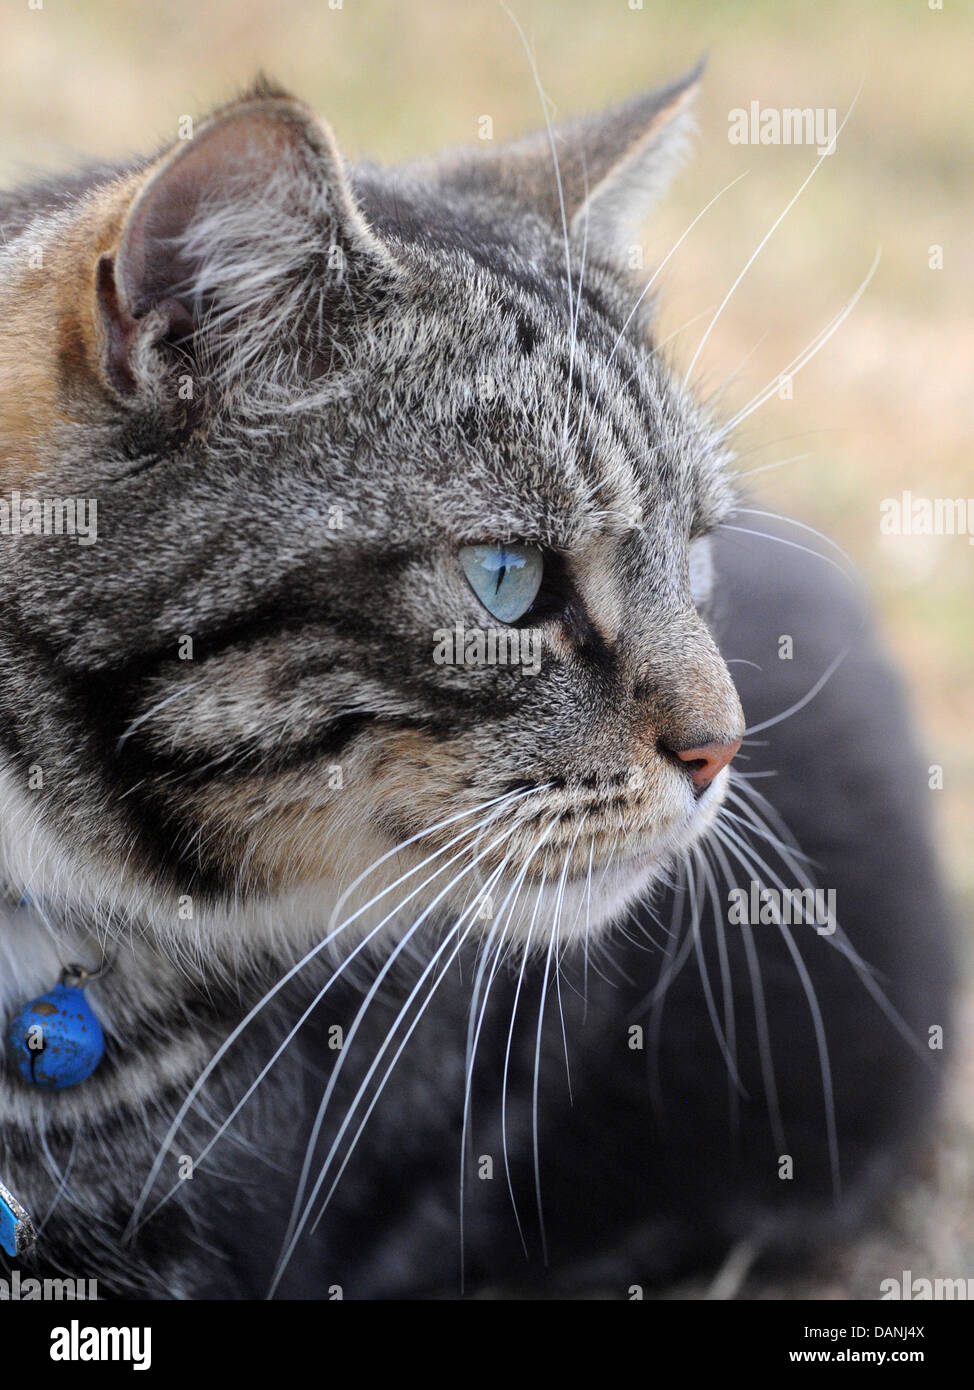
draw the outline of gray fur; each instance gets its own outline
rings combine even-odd
[[[641,288],[622,268],[621,254],[682,138],[686,83],[557,133],[571,277],[546,138],[429,167],[343,169],[332,135],[298,103],[266,86],[217,114],[190,146],[151,163],[114,252],[96,268],[103,291],[93,370],[64,376],[60,419],[37,439],[33,491],[98,498],[99,541],[88,549],[39,537],[4,543],[0,559],[0,844],[6,880],[43,901],[58,947],[36,946],[41,927],[11,910],[2,925],[8,1007],[49,986],[57,958],[113,953],[114,968],[91,992],[110,1029],[110,1054],[96,1078],[52,1102],[1,1078],[0,1160],[14,1190],[43,1211],[70,1158],[75,1179],[52,1227],[71,1253],[116,1290],[176,1294],[201,1287],[193,1242],[202,1214],[188,1186],[173,1239],[124,1248],[118,1238],[180,1099],[232,1026],[328,927],[457,832],[430,833],[341,899],[358,871],[437,822],[526,788],[480,828],[512,836],[464,880],[433,879],[360,958],[375,963],[444,888],[435,922],[457,920],[492,873],[500,898],[523,877],[532,886],[505,929],[537,952],[581,934],[586,864],[606,870],[587,928],[605,931],[707,831],[721,802],[725,780],[698,799],[673,751],[741,734],[741,707],[690,586],[708,567],[700,548],[734,505],[726,444],[647,338],[648,313],[629,316]],[[455,559],[459,546],[487,541],[533,542],[566,556],[577,598],[571,613],[546,622],[541,673],[528,681],[516,669],[437,667],[430,658],[435,628],[489,624]],[[60,187],[0,197],[0,295],[17,282],[28,245],[55,246],[109,185],[98,172]],[[288,1127],[288,1096],[260,1094],[235,1138],[271,1160]],[[274,1030],[250,1033],[230,1079],[213,1078],[202,1109],[222,1116]],[[369,909],[314,969],[339,959],[389,908]],[[179,1140],[191,1153],[207,1140],[205,1113]],[[183,636],[193,637],[194,660],[178,659]],[[29,770],[40,765],[44,786],[29,790]],[[44,1172],[29,1154],[43,1135]]]

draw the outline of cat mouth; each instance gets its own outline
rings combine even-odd
[[[596,879],[658,872],[699,841],[713,825],[725,797],[729,774],[725,768],[701,793],[663,819],[648,816],[644,807],[614,800],[583,808],[561,818],[557,825],[566,827],[569,833],[545,840],[544,832],[535,836],[536,846],[528,849],[525,859],[532,855],[524,877],[535,883],[544,880],[576,885]],[[543,812],[529,823],[533,828],[543,819]]]
[[[709,788],[689,809],[666,820],[620,823],[619,816],[607,817],[604,824],[589,826],[581,822],[567,835],[546,839],[543,833],[530,835],[531,842],[515,857],[519,862],[512,871],[532,883],[578,884],[616,876],[659,871],[699,840],[709,829],[723,800],[723,796]],[[505,855],[500,852],[495,856],[488,856],[484,866],[486,872],[499,871]],[[575,823],[568,817],[569,828]]]
[[[405,885],[407,907],[403,913],[379,892],[378,916],[408,923],[418,914],[451,920],[460,932],[538,943],[553,932],[566,942],[582,931],[604,928],[666,877],[707,833],[722,804],[728,776],[726,769],[699,795],[681,784],[670,784],[665,797],[630,797],[620,806],[611,795],[585,805],[570,802],[537,804],[546,788],[523,786],[490,799],[486,816],[455,808],[446,816],[441,811],[435,834],[421,833],[400,822],[383,824],[383,838],[405,839],[410,847],[404,854],[386,847],[387,868],[382,871]],[[359,925],[373,921],[371,907]],[[377,881],[370,877],[370,892],[378,892]],[[662,799],[666,814],[654,813]]]

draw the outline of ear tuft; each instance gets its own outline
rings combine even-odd
[[[296,100],[290,92],[263,71],[259,70],[253,82],[241,95],[240,102],[273,100],[277,99],[291,101]]]

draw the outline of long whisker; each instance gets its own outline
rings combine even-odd
[[[763,731],[780,723],[793,716],[810,703],[820,692],[839,668],[851,649],[851,641],[830,664],[822,675],[805,695],[779,714],[746,729],[744,735],[749,736]]]
[[[779,1156],[788,1151],[782,1122],[776,1080],[774,1071],[768,1017],[759,958],[750,925],[743,922],[740,927],[751,988],[763,1085],[774,1143]],[[712,829],[709,844],[722,870],[727,887],[735,887],[735,878],[723,849],[723,843],[719,821]]]
[[[271,1000],[337,937],[340,932],[406,879],[422,869],[427,860],[408,871],[370,900],[338,927],[332,930],[297,962],[287,970],[253,1007],[220,1045],[195,1082],[179,1108],[164,1137],[138,1197],[122,1237],[123,1241],[129,1240],[138,1228],[145,1204],[157,1179],[166,1155],[187,1114],[209,1078],[224,1056]],[[353,888],[394,855],[428,835],[498,804],[519,799],[530,792],[517,792],[490,799],[468,810],[456,813],[413,835],[383,855],[357,877],[354,883],[338,900],[340,905],[345,902]],[[335,919],[337,906],[331,920]]]
[[[502,1146],[505,1169],[505,1174],[516,1226],[524,1254],[528,1259],[528,1249],[521,1221],[513,1184],[507,1139],[507,1108],[509,1072],[516,1016],[539,908],[542,898],[547,877],[547,868],[544,866],[527,934],[522,950],[522,957],[513,999],[503,1069],[501,1113]],[[549,833],[553,830],[558,821],[554,820],[549,828]]]
[[[751,805],[738,795],[730,786],[727,791],[725,804],[721,809],[722,817],[739,825],[743,828],[753,831],[774,848],[792,853],[799,859],[804,859],[808,864],[812,862],[809,856],[798,850],[793,848],[784,840],[775,835],[757,816]],[[737,814],[729,809],[730,805],[738,805],[746,814]],[[737,781],[741,774],[735,774],[735,786]]]
[[[860,981],[891,1025],[926,1067],[934,1066],[929,1051],[910,1028],[883,991],[875,977],[875,972],[854,948],[841,926],[837,925],[833,933],[821,937],[831,949],[839,950],[848,960]],[[799,885],[810,888],[815,886],[805,869],[797,863],[791,851],[779,848],[777,852],[785,866],[794,874]],[[787,886],[759,856],[760,865],[782,891],[787,891]],[[745,843],[726,824],[723,829],[725,835],[741,844]],[[752,788],[747,788],[748,794],[764,803],[764,799]],[[752,846],[747,846],[751,853],[755,853]],[[782,822],[781,829],[788,833]]]
[[[734,474],[736,478],[741,479],[749,477],[762,472],[776,469],[792,463],[806,460],[812,456],[811,452],[788,457]],[[744,510],[740,507],[735,510]]]
[[[517,31],[529,63],[542,108],[553,165],[558,198],[565,253],[569,323],[574,318],[572,271],[567,216],[559,160],[549,110],[550,103],[541,82],[534,53],[519,21],[505,0],[500,0],[501,7],[508,16]]]
[[[361,1136],[402,1054],[432,1001],[441,983],[449,974],[474,926],[472,920],[462,933],[407,1029],[374,1094],[349,1145],[339,1168],[311,1226],[313,1232],[322,1220]],[[413,1004],[420,989],[442,953],[457,934],[464,917],[474,914],[476,900],[448,933],[409,995],[359,1088],[319,1173],[319,1177],[294,1236],[292,1246],[300,1237],[303,1225],[318,1192],[325,1181],[333,1159],[371,1079],[402,1020]],[[280,1271],[276,1273],[268,1296],[273,1297],[293,1250],[286,1251]],[[506,858],[495,872],[498,877],[509,862]]]
[[[475,928],[477,902],[476,898],[464,911],[447,934],[414,986],[394,1021],[348,1109],[342,1125],[322,1166],[320,1177],[322,1181],[373,1075],[402,1022],[407,1016],[425,980],[452,939],[458,937],[455,946],[408,1027],[377,1088],[348,1147],[336,1176],[311,1226],[312,1232],[319,1225],[363,1131],[403,1051],[430,1004],[439,986],[448,975],[453,962],[457,960],[465,942]],[[488,889],[501,878],[511,858],[509,853],[492,873],[488,882]],[[466,917],[472,919],[461,934],[459,930]],[[308,1206],[315,1198],[313,1193]]]
[[[729,1074],[743,1097],[749,1099],[738,1073],[736,1059],[731,1050],[720,1021],[711,986],[704,953],[700,928],[701,910],[697,895],[696,879],[691,874],[688,878],[690,902],[690,928],[706,1005],[715,1037],[728,1069]],[[695,863],[701,864],[695,845],[691,852]]]
[[[705,839],[700,846],[701,865],[712,907],[723,993],[724,1026],[728,1048],[734,1060],[736,1069],[738,1064],[736,1019],[731,974],[723,916],[723,905],[719,899],[716,880],[708,855],[709,845]],[[737,1145],[739,1138],[740,1107],[738,1090],[733,1081],[733,1077],[728,1072],[728,1099],[732,1142]]]
[[[46,1133],[41,1132],[42,1144],[51,1175],[57,1183],[54,1195],[43,1218],[36,1225],[35,1234],[38,1239],[42,1236],[47,1225],[68,1188],[69,1179],[76,1155],[77,1145],[77,1135],[72,1137],[71,1145],[63,1172],[59,1168],[51,1154]]]
[[[590,844],[590,849],[586,876],[585,909],[586,914],[584,940],[583,983],[584,996],[583,1019],[583,1025],[587,1021],[589,997],[588,989],[589,971],[589,959],[591,916],[592,868],[593,864],[594,840]]]
[[[539,996],[538,1018],[534,1052],[534,1066],[532,1092],[532,1141],[536,1203],[543,1264],[548,1266],[548,1252],[541,1191],[539,1123],[540,1058],[544,1016],[555,935],[550,932]]]
[[[504,954],[504,928],[499,927],[499,913],[482,948],[469,1011],[465,1063],[464,1103],[461,1130],[459,1192],[459,1234],[461,1295],[465,1287],[465,1185],[468,1139],[470,1124],[473,1076],[478,1045],[486,1015],[492,985]],[[490,969],[485,986],[482,980],[489,963]],[[516,896],[511,908],[512,914],[517,900]]]
[[[660,1123],[665,1122],[665,1117],[659,1061],[662,1032],[663,1011],[669,988],[684,966],[693,948],[692,931],[688,931],[681,941],[680,931],[684,906],[688,895],[688,883],[691,871],[687,857],[683,856],[678,863],[684,878],[675,888],[669,934],[662,968],[654,989],[640,1007],[637,1014],[649,1007],[649,1044],[647,1062],[648,1081],[652,1103]]]
[[[202,1163],[302,1028],[329,990],[341,977],[352,961],[363,952],[394,916],[401,912],[403,907],[467,852],[469,847],[464,845],[459,851],[424,879],[404,898],[396,903],[375,927],[370,930],[330,976],[241,1097],[193,1161],[195,1167]],[[149,1221],[172,1197],[183,1184],[178,1180],[139,1222],[140,1227]],[[481,826],[463,832],[424,860],[422,864],[429,864],[454,844],[480,831]],[[340,931],[349,923],[344,923]]]
[[[532,1127],[535,1188],[543,1264],[548,1267],[548,1251],[541,1190],[539,1118],[540,1059],[544,1017],[551,963],[557,945],[559,925],[568,868],[584,822],[583,817],[566,852],[558,886],[552,924],[550,932],[539,999],[538,1019],[535,1046],[532,1100]],[[567,1040],[564,1033],[564,1020],[562,1014],[563,1039],[565,1046],[566,1070],[568,1067]]]
[[[556,990],[565,1060],[566,1076],[570,1103],[572,1103],[571,1071],[568,1050],[567,1035],[562,998],[559,965],[558,944],[560,933],[565,883],[568,867],[589,814],[587,809],[580,818],[575,834],[568,849],[554,910],[552,931],[556,940],[555,961],[555,972]],[[590,853],[595,843],[590,842]]]
[[[685,381],[689,384],[695,365],[715,326],[727,304],[764,247],[808,186],[830,153],[856,106],[863,85],[860,81],[860,85],[828,149],[819,158],[796,192],[768,230],[748,259],[728,291],[703,334],[684,377]]]
[[[821,1079],[826,1122],[826,1131],[834,1198],[838,1202],[841,1196],[841,1180],[832,1073],[824,1022],[814,985],[805,963],[786,924],[778,919],[775,923],[795,966],[807,1002],[815,1036]],[[724,843],[746,871],[759,881],[762,876],[748,855],[734,843],[733,839],[725,833]]]
[[[793,548],[810,555],[835,569],[848,582],[852,582],[848,573],[830,557],[797,542],[769,533],[746,527],[739,526],[726,522],[718,523],[718,529],[732,531],[750,535],[777,543],[789,548]]]
[[[722,428],[718,437],[722,437],[731,432],[779,391],[783,380],[796,377],[827,343],[852,311],[870,283],[875,274],[881,259],[881,248],[877,248],[871,267],[855,292],[845,305],[787,366],[780,371],[750,402],[739,410]]]
[[[849,565],[850,571],[855,572],[854,562],[847,552],[834,540],[816,528],[785,515],[765,510],[738,506],[733,509],[735,513],[755,515],[777,520],[783,523],[810,533],[837,552]]]
[[[432,998],[438,985],[447,974],[472,927],[472,923],[461,935],[460,928],[465,919],[473,916],[477,906],[476,897],[446,934],[413,987],[361,1082],[322,1164],[313,1187],[302,1209],[301,1202],[310,1167],[310,1161],[333,1090],[339,1066],[348,1052],[344,1049],[332,1074],[316,1116],[289,1225],[268,1293],[268,1298],[274,1297],[311,1215],[312,1209],[330,1170],[334,1158],[374,1075],[401,1022],[408,1012],[421,988],[454,938],[459,935],[459,940],[435,984],[406,1034],[368,1108],[335,1179],[311,1228],[316,1228],[344,1171],[353,1150],[405,1045]],[[357,1029],[381,982],[378,978],[356,1015],[349,1036]],[[411,938],[423,923],[421,918],[409,930],[406,938]],[[507,862],[506,857],[493,873],[499,877]],[[383,966],[382,977],[389,972]]]
[[[458,956],[465,940],[473,929],[472,923],[464,932],[412,1021],[384,1075],[356,1132],[311,1228],[316,1228],[324,1213],[351,1157],[354,1149],[402,1053],[443,979],[447,976],[451,964]],[[319,1180],[323,1178],[345,1130],[371,1077],[401,1020],[408,1011],[423,982],[422,977],[415,986],[388,1034],[384,1043],[361,1085],[323,1167]],[[476,907],[476,901],[464,913],[435,954],[423,974],[428,974],[465,917]],[[491,886],[503,873],[509,860],[509,854],[491,876]],[[539,848],[540,843],[530,855],[528,866]]]
[[[593,404],[590,419],[594,417],[608,374],[611,364],[633,318],[661,272],[695,226],[719,199],[746,176],[748,171],[744,171],[719,190],[697,214],[658,265],[651,276],[643,287],[625,321],[607,358]],[[696,320],[690,320],[685,327]]]
[[[499,836],[446,884],[427,906],[386,959],[366,995],[347,1034],[344,1046],[333,1069],[318,1109],[306,1147],[305,1158],[302,1168],[281,1255],[273,1279],[271,1296],[276,1288],[310,1215],[310,1210],[319,1192],[334,1150],[334,1145],[302,1212],[301,1206],[314,1152],[329,1104],[349,1053],[350,1047],[373,1000],[407,944],[440,903],[452,890],[459,879],[471,872],[478,863],[498,845],[518,831],[521,827],[515,823]],[[388,1036],[367,1074],[370,1078],[390,1040]],[[423,974],[424,979],[445,947],[445,942],[435,954]],[[354,1112],[350,1109],[335,1142],[339,1142]],[[477,907],[476,901],[464,913],[473,911]]]
[[[460,1153],[460,1231],[461,1289],[464,1281],[464,1206],[466,1138],[468,1133],[473,1073],[478,1042],[485,1017],[490,989],[504,954],[504,939],[531,864],[547,839],[546,835],[539,842],[525,861],[495,919],[490,937],[483,953],[483,964],[486,964],[490,940],[496,931],[499,937],[475,1030],[471,1032],[484,965],[479,969],[469,1016],[463,1114]],[[503,928],[497,928],[500,918],[512,897]],[[556,824],[556,819],[549,828],[549,834]]]

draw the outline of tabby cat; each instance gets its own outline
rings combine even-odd
[[[101,1296],[456,1297],[461,1291],[630,1294],[717,1267],[735,1249],[771,1264],[802,1259],[868,1217],[926,1132],[943,1065],[950,968],[944,911],[925,827],[925,789],[899,691],[849,579],[787,524],[748,514],[735,484],[730,426],[697,400],[653,338],[652,292],[630,266],[641,225],[679,158],[691,123],[696,74],[661,90],[527,138],[392,169],[344,163],[329,128],[302,103],[264,80],[155,157],[0,193],[0,876],[0,1011],[6,1023],[76,965],[106,1037],[105,1058],[84,1082],[54,1091],[28,1081],[12,1030],[0,1074],[0,1177],[31,1215],[39,1237],[6,1267],[97,1280]]]

